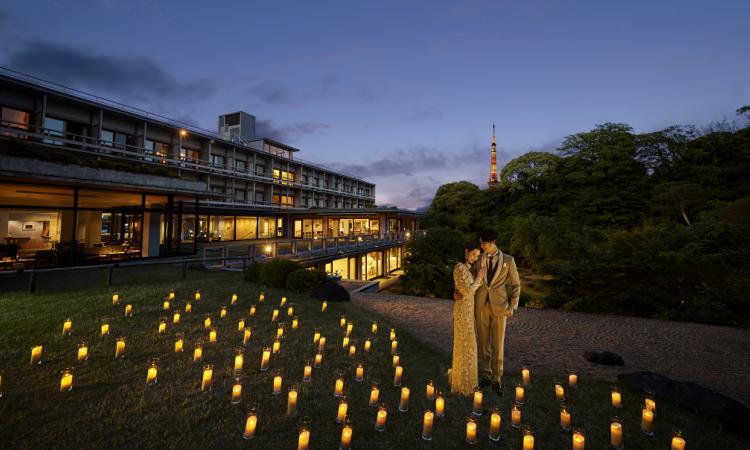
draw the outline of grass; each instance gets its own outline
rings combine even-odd
[[[334,421],[338,405],[333,393],[336,370],[343,370],[353,432],[353,448],[464,448],[464,418],[471,413],[471,400],[446,394],[446,418],[436,419],[433,442],[420,439],[422,411],[434,404],[425,400],[424,385],[431,378],[440,389],[447,391],[445,373],[450,363],[447,356],[434,352],[410,336],[407,330],[397,329],[405,385],[412,389],[409,412],[397,412],[399,389],[392,386],[393,373],[388,334],[392,324],[350,304],[331,303],[323,314],[318,301],[288,292],[265,290],[266,301],[258,303],[259,287],[243,282],[240,274],[190,271],[187,282],[155,282],[120,286],[121,304],[112,307],[110,289],[105,287],[58,294],[3,294],[0,298],[0,370],[4,371],[0,409],[0,438],[3,448],[108,448],[113,447],[230,448],[295,448],[301,417],[312,417],[311,449],[337,448],[341,429]],[[626,448],[669,449],[672,428],[685,430],[689,448],[743,449],[750,446],[748,441],[722,431],[718,423],[659,399],[655,436],[647,437],[639,431],[641,393],[623,390],[625,408],[616,412],[623,418]],[[568,393],[573,413],[573,425],[585,428],[588,449],[609,449],[609,417],[615,413],[609,405],[609,383],[581,377],[578,388]],[[534,374],[524,407],[524,423],[533,426],[538,449],[570,449],[570,435],[559,431],[558,408],[552,389],[553,374]],[[521,449],[521,433],[509,426],[511,400],[509,392],[501,400],[487,390],[484,415],[479,419],[479,448]],[[279,312],[288,329],[280,354],[272,358],[269,372],[258,371],[262,347],[270,345],[277,329],[270,317],[282,294],[287,296],[301,322],[298,330],[291,330],[284,309]],[[241,334],[236,329],[238,320],[246,317],[251,304],[257,304],[256,316],[246,320],[254,333],[245,349],[242,403],[230,404],[234,350],[242,346]],[[157,334],[158,318],[172,314],[162,311],[162,297],[173,287],[177,295],[172,307],[182,310],[197,288],[203,296],[177,326],[169,322],[165,335]],[[310,385],[301,383],[304,361],[314,355],[312,335],[317,326],[328,339],[322,368],[314,370]],[[385,432],[374,431],[374,409],[367,406],[371,380],[380,380],[381,398],[390,408]],[[284,394],[291,383],[299,385],[299,416],[286,418],[286,395],[272,395],[272,379],[277,368],[284,378]],[[218,332],[218,344],[206,344],[203,363],[192,362],[192,350],[197,339],[208,340],[202,319],[210,312]],[[351,358],[340,348],[344,330],[338,325],[341,314],[354,323],[353,338],[359,343],[358,358]],[[502,443],[492,445],[487,438],[489,409],[496,406],[503,412]],[[248,442],[240,437],[249,405],[258,404],[259,420],[256,438]],[[72,391],[59,393],[60,370],[72,366],[76,383]],[[202,364],[214,364],[213,388],[209,393],[200,392]],[[371,352],[363,355],[361,347],[374,319],[380,325]],[[158,384],[148,387],[145,382],[149,361],[159,357]],[[77,344],[84,339],[90,343],[90,359],[80,364],[75,361]],[[126,359],[114,360],[113,355],[117,336],[127,337]],[[32,345],[44,344],[42,365],[32,366],[28,363]],[[238,305],[228,307],[228,318],[219,320],[219,309],[228,304],[232,291],[239,295]],[[354,363],[358,360],[365,364],[365,383],[354,382]],[[185,353],[173,353],[175,332],[185,333]],[[110,316],[111,332],[106,338],[98,335],[101,317]],[[66,316],[73,319],[73,336],[61,336],[61,327]],[[520,373],[505,376],[506,390],[519,381]],[[135,316],[124,318],[123,304],[133,303]]]

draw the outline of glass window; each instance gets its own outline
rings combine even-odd
[[[297,219],[294,222],[293,238],[301,238],[303,237],[302,224],[302,220]]]
[[[262,164],[256,164],[255,167],[255,173],[258,175],[265,175],[265,166]]]
[[[247,162],[245,161],[239,160],[235,160],[234,162],[235,168],[236,170],[244,172],[247,170]]]
[[[257,239],[257,217],[242,217],[238,216],[236,226],[237,240],[252,239]]]
[[[369,223],[370,229],[369,228],[370,234],[376,235],[379,234],[379,220],[375,219],[370,219]]]
[[[24,111],[6,107],[2,107],[1,118],[2,126],[19,129],[28,130],[30,122],[30,113]]]
[[[45,131],[48,135],[52,136],[56,136],[65,137],[65,126],[66,124],[64,120],[58,119],[51,117],[45,117],[44,121],[44,125]],[[58,145],[63,145],[63,141],[46,139],[45,138],[44,143]]]
[[[234,239],[234,217],[230,216],[211,216],[210,225],[209,240],[213,241],[232,240]]]
[[[225,157],[221,155],[217,155],[213,154],[211,156],[211,165],[215,167],[222,168],[226,167],[225,166]]]
[[[276,222],[275,218],[271,217],[260,217],[258,225],[258,238],[262,239],[271,238],[275,237],[276,231]]]

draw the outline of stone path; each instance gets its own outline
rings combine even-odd
[[[677,380],[692,381],[720,392],[750,406],[750,331],[726,327],[628,317],[521,308],[507,322],[505,348],[505,369],[515,371],[527,363],[535,370],[564,375],[568,369],[574,368],[579,374],[614,381],[618,373],[646,370],[663,374]],[[452,347],[452,327],[453,301],[388,294],[357,293],[352,295],[352,301],[356,305],[384,316],[398,325],[409,328],[409,332],[437,351],[450,354]],[[590,363],[583,358],[583,352],[588,349],[603,349],[616,352],[624,358],[625,366],[616,367],[602,366]]]

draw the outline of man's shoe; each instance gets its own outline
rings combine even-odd
[[[492,388],[495,393],[500,397],[504,396],[503,395],[503,392],[502,385],[499,383],[492,383]]]
[[[492,384],[490,380],[485,379],[481,379],[479,382],[479,388],[482,389],[483,389],[491,385]]]

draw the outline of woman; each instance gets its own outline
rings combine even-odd
[[[452,392],[464,395],[471,395],[478,382],[477,355],[477,347],[474,318],[474,293],[481,284],[486,275],[486,267],[480,267],[476,280],[472,275],[470,269],[472,264],[480,257],[480,245],[476,243],[471,243],[464,246],[463,258],[456,264],[453,274],[456,290],[462,294],[462,299],[457,301],[454,306],[454,329],[452,367],[449,371],[449,376]]]

